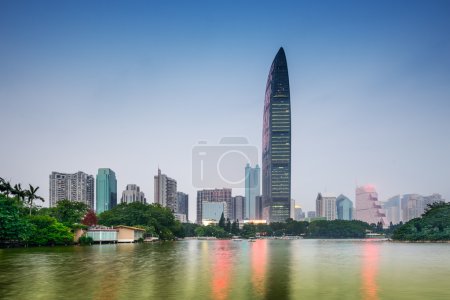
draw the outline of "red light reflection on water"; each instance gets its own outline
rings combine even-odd
[[[378,288],[376,278],[378,272],[379,256],[379,245],[375,242],[367,241],[364,245],[363,250],[362,275],[362,287],[363,299],[370,300],[378,300]]]
[[[228,298],[232,267],[232,255],[230,247],[230,241],[217,241],[217,248],[214,250],[212,260],[213,260],[212,283],[212,299],[220,300]]]
[[[267,259],[267,240],[259,240],[251,245],[251,259],[252,277],[253,289],[257,295],[264,295],[265,289],[265,278]]]

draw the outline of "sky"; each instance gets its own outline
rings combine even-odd
[[[2,0],[0,4],[0,111],[2,131],[0,146],[0,176],[16,183],[39,185],[42,197],[48,198],[49,174],[53,171],[72,173],[81,170],[94,176],[99,168],[109,167],[116,172],[119,196],[127,183],[139,184],[149,201],[153,201],[153,178],[159,166],[163,173],[177,180],[179,190],[190,195],[190,219],[195,221],[196,189],[192,183],[192,150],[199,141],[207,141],[207,145],[216,147],[222,137],[247,137],[250,146],[261,148],[262,118],[266,80],[272,60],[281,46],[285,48],[290,76],[292,124],[292,197],[307,211],[315,209],[315,199],[318,192],[345,194],[353,201],[356,185],[371,184],[376,186],[381,201],[398,194],[413,193],[428,194],[439,193],[450,200],[450,1],[14,1]],[[233,195],[243,194],[243,190],[235,189]]]

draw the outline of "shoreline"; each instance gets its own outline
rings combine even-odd
[[[410,241],[387,239],[380,240],[376,239],[352,238],[310,238],[288,239],[263,238],[260,240],[297,240],[301,239],[310,240],[333,240],[346,241],[344,240],[353,241],[359,241],[382,242],[400,243],[411,244],[450,244],[450,240],[434,241],[427,240],[419,241]],[[0,249],[19,249],[30,248],[53,247],[87,247],[97,245],[123,244],[144,244],[142,243],[104,243],[102,244],[96,243],[89,245],[72,244],[62,245],[25,245],[13,244],[7,246],[3,244],[0,245]],[[177,240],[180,241],[188,240],[211,241],[219,241],[228,240],[232,241],[232,239],[221,239],[213,237],[207,237],[209,238],[201,237],[185,237],[187,238]],[[150,243],[156,243],[154,241]],[[158,242],[163,242],[162,240]],[[150,242],[144,243],[147,244]]]

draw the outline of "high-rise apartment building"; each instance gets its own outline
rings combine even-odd
[[[400,222],[406,222],[414,218],[418,218],[425,212],[427,205],[437,202],[445,201],[440,194],[433,194],[429,196],[424,196],[417,194],[405,194],[403,195],[397,195],[390,198],[383,203],[383,208],[386,214],[387,221],[397,225]]]
[[[423,196],[422,196],[418,194],[404,194],[401,200],[402,215],[402,219],[406,222],[414,218],[416,218],[420,217],[423,213],[425,209],[425,205],[424,201]]]
[[[98,173],[96,177],[96,211],[98,215],[103,212],[111,209],[117,205],[117,182],[116,177],[114,171],[108,168],[99,168]]]
[[[336,197],[332,195],[328,195],[320,193],[319,193],[316,199],[316,216],[319,217],[325,217],[327,221],[328,220],[335,220],[337,215],[336,204]]]
[[[82,202],[86,204],[90,209],[94,209],[94,177],[83,172],[80,171],[73,174],[53,172],[49,175],[49,203],[50,207],[56,206],[57,202],[61,200],[66,200]]]
[[[428,204],[432,204],[438,202],[445,202],[445,199],[443,199],[442,195],[438,194],[439,193],[435,193],[429,196],[423,196],[425,209]]]
[[[260,196],[260,169],[257,164],[253,169],[248,163],[245,168],[245,198],[246,202],[245,211],[245,219],[252,220],[256,220],[256,197]]]
[[[290,216],[291,184],[291,117],[289,80],[287,63],[284,49],[280,48],[271,66],[266,86],[264,109],[262,141],[262,192],[264,204],[263,214],[265,219],[271,222],[285,222]]]
[[[145,195],[141,190],[140,192],[140,187],[135,184],[129,184],[125,187],[127,188],[122,192],[121,203],[130,203],[135,202],[146,203]]]
[[[177,182],[173,179],[164,174],[163,175],[158,167],[158,174],[154,176],[154,202],[161,205],[161,206],[170,208],[173,212],[177,212]]]
[[[370,185],[364,185],[366,186],[356,187],[356,204],[355,202],[356,209],[356,214],[355,219],[363,221],[370,224],[378,224],[380,221],[384,227],[389,225],[385,214],[382,208],[382,203],[378,199],[378,195],[376,191],[374,186]]]
[[[189,195],[182,192],[177,192],[177,213],[180,214],[185,215],[187,222],[189,219],[189,215],[188,217],[189,211]]]
[[[228,188],[222,188],[224,189],[201,190],[197,191],[197,223],[202,225],[202,220],[204,219],[203,214],[203,202],[226,202],[226,208],[224,214],[225,219],[230,218],[231,214],[231,203],[232,195],[231,197],[232,190]],[[212,206],[210,207],[216,208],[216,206]]]
[[[401,195],[397,195],[390,198],[385,202],[382,205],[384,211],[386,215],[387,221],[388,222],[393,224],[397,224],[401,222],[403,219],[401,205]]]
[[[354,209],[353,206],[353,202],[347,197],[341,194],[336,199],[337,219],[342,220],[353,220],[353,213]]]

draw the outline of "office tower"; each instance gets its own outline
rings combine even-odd
[[[422,196],[418,194],[404,194],[401,200],[402,215],[402,219],[405,223],[406,222],[414,218],[416,218],[420,217],[423,213],[425,209],[425,205],[424,201],[423,196]]]
[[[103,212],[111,209],[117,205],[117,182],[116,177],[114,171],[108,168],[99,168],[98,173],[96,179],[96,211],[98,215]]]
[[[255,209],[256,213],[255,218],[257,220],[261,220],[265,219],[263,217],[263,196],[256,196],[255,199]]]
[[[327,221],[328,220],[335,220],[336,218],[337,213],[336,208],[336,197],[332,195],[328,195],[320,193],[319,193],[316,199],[316,216],[319,217],[325,217]]]
[[[227,188],[221,189],[203,190],[197,191],[197,223],[201,225],[204,218],[202,212],[204,202],[226,202],[226,209],[224,210],[224,214],[225,220],[231,216],[231,189]]]
[[[295,199],[291,199],[290,206],[290,218],[294,220],[295,220]]]
[[[224,214],[224,218],[227,219],[225,216],[228,209],[227,204],[227,202],[223,201],[219,202],[203,202],[202,205],[202,221],[212,221],[216,223],[218,223],[220,220],[222,213]]]
[[[397,195],[390,198],[385,202],[382,205],[384,213],[385,212],[387,221],[388,223],[397,224],[404,220],[403,219],[401,205],[401,195]]]
[[[188,221],[189,217],[188,218],[189,210],[189,195],[182,192],[177,192],[177,213],[180,214],[185,215],[186,222]]]
[[[302,210],[301,206],[299,205],[295,205],[294,211],[295,213],[294,220],[299,221],[305,219],[305,214]]]
[[[337,219],[342,220],[353,220],[353,210],[354,210],[353,206],[353,202],[347,197],[341,194],[341,195],[336,198]]]
[[[355,219],[363,221],[370,224],[378,224],[380,221],[384,227],[389,225],[387,221],[386,216],[382,209],[381,202],[378,201],[378,195],[376,191],[374,186],[368,185],[363,186],[356,188],[356,204],[356,214]]]
[[[158,174],[154,176],[154,202],[161,205],[161,206],[170,208],[172,212],[176,212],[177,208],[177,182],[173,179],[164,174],[163,175],[158,167]]]
[[[315,218],[316,216],[316,212],[314,211],[308,211],[307,213],[307,217],[310,218]]]
[[[253,220],[256,219],[256,202],[255,198],[260,195],[260,169],[257,164],[253,169],[248,163],[245,168],[245,197],[246,201],[245,214],[245,219]]]
[[[235,221],[233,220],[237,220],[241,221],[244,220],[246,211],[246,198],[242,196],[234,196],[236,197],[232,197],[231,208],[231,215],[230,220]]]
[[[266,86],[264,109],[262,141],[262,192],[264,199],[264,203],[263,214],[265,219],[271,222],[285,222],[290,216],[291,184],[291,118],[290,95],[288,69],[284,49],[280,48],[271,66]]]
[[[140,187],[135,184],[129,184],[125,187],[127,188],[122,192],[121,203],[130,203],[135,202],[146,203],[146,201],[144,193],[140,191]]]
[[[53,172],[49,176],[49,203],[50,207],[56,206],[57,202],[61,200],[66,200],[82,202],[86,204],[90,209],[94,209],[94,177],[83,172],[80,171],[73,174]]]

